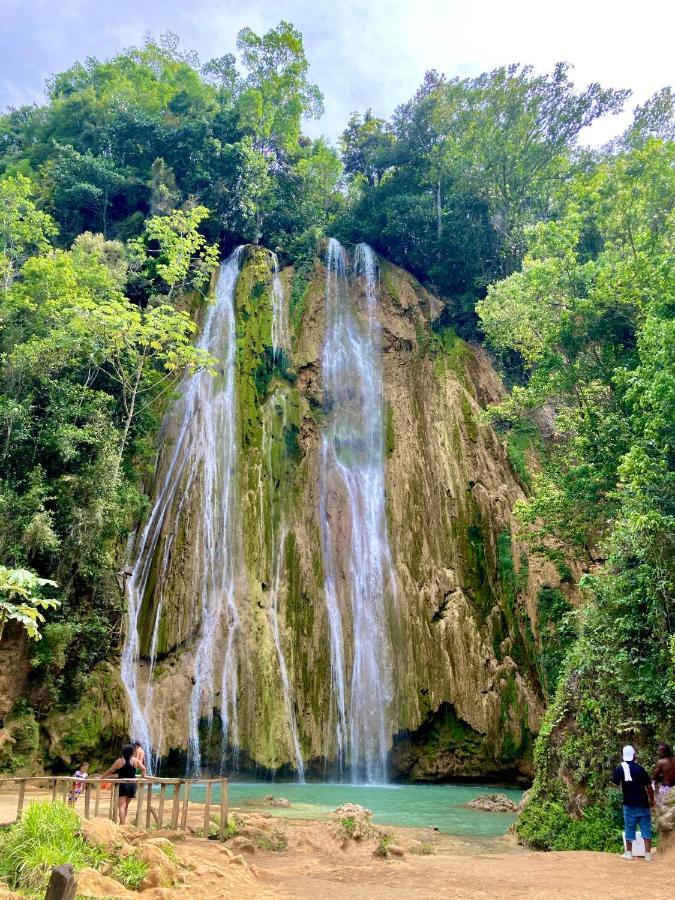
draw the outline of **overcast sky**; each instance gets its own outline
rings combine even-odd
[[[0,0],[0,109],[44,99],[44,79],[87,56],[106,57],[127,46],[141,43],[147,31],[156,37],[168,29],[179,34],[186,49],[196,50],[203,61],[235,50],[236,33],[247,24],[259,33],[287,18],[303,33],[312,78],[324,92],[326,113],[318,123],[308,123],[305,130],[312,135],[325,134],[333,141],[344,127],[351,111],[371,107],[377,115],[387,116],[415,91],[427,69],[434,68],[451,76],[475,75],[509,62],[532,63],[537,70],[547,70],[561,58],[573,63],[576,84],[600,81],[603,85],[632,89],[631,107],[673,80],[674,3],[663,0],[565,0],[555,3],[545,0],[370,0],[368,4],[354,0],[101,0]],[[630,115],[595,124],[586,140],[598,144],[622,130]]]

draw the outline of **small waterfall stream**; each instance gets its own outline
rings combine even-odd
[[[304,783],[304,762],[301,749],[286,660],[280,631],[278,609],[284,566],[287,531],[285,516],[283,490],[283,472],[274,470],[280,467],[275,465],[273,435],[280,435],[282,442],[289,425],[288,397],[282,389],[276,388],[263,407],[263,422],[262,455],[270,491],[269,500],[271,562],[271,600],[269,610],[269,619],[278,662],[283,696],[298,780]],[[273,271],[272,290],[272,347],[273,359],[277,364],[282,363],[283,355],[290,353],[289,309],[279,272],[279,266],[276,254],[272,254]],[[283,450],[280,459],[284,459],[285,454]]]
[[[279,623],[279,599],[281,591],[288,531],[284,509],[284,498],[279,493],[280,481],[283,475],[275,461],[273,441],[273,435],[280,435],[282,441],[288,425],[288,400],[285,393],[277,388],[270,397],[263,408],[263,458],[270,487],[269,522],[272,549],[270,599],[268,613],[279,669],[283,696],[298,781],[304,782],[304,762],[300,743],[287,666]]]
[[[195,635],[192,641],[193,672],[188,717],[188,768],[195,773],[201,769],[200,722],[205,719],[210,726],[216,706],[220,708],[223,753],[238,746],[237,699],[238,683],[237,634],[241,624],[235,584],[243,562],[240,513],[236,494],[238,442],[236,415],[236,326],[234,301],[242,248],[238,248],[220,268],[214,303],[209,308],[199,344],[218,360],[216,377],[204,371],[184,379],[170,416],[179,427],[149,518],[136,543],[135,558],[127,585],[127,631],[120,671],[130,700],[132,735],[143,743],[151,770],[156,762],[152,752],[158,738],[152,729],[153,678],[165,605],[164,588],[182,518],[190,509],[197,526],[192,551],[200,560],[190,586],[195,608],[192,617]],[[278,386],[264,404],[260,493],[260,529],[263,548],[268,528],[270,555],[260,563],[268,568],[271,590],[268,617],[278,663],[282,694],[298,779],[304,782],[304,765],[279,619],[279,607],[287,532],[283,499],[284,433],[289,426],[287,394]],[[277,364],[290,349],[288,310],[276,256],[272,255],[272,354]],[[155,572],[155,601],[145,690],[139,683],[139,661],[141,653],[140,613]],[[276,439],[282,442],[281,454],[273,444]],[[264,483],[269,485],[266,505]]]
[[[346,252],[334,238],[329,240],[327,255],[326,326],[322,363],[326,424],[322,433],[320,457],[320,506],[326,601],[328,614],[334,691],[337,715],[336,731],[339,761],[350,766],[352,778],[376,782],[386,781],[390,709],[394,695],[393,660],[389,627],[389,611],[396,598],[396,582],[388,540],[385,507],[384,466],[383,391],[378,351],[374,339],[377,333],[376,302],[377,298],[376,261],[372,249],[363,243],[357,246],[351,273]],[[365,302],[358,303],[359,286],[364,285]],[[344,641],[351,629],[351,654]]]
[[[236,499],[234,495],[237,449],[235,402],[235,369],[236,337],[234,299],[242,248],[238,248],[220,268],[215,300],[209,308],[199,345],[219,360],[216,378],[204,370],[184,379],[175,408],[179,418],[178,432],[165,473],[157,490],[152,510],[137,542],[132,572],[127,582],[127,626],[120,671],[130,701],[132,735],[143,743],[149,763],[153,765],[153,741],[149,713],[152,702],[152,674],[156,659],[158,635],[163,611],[162,576],[166,571],[185,503],[197,491],[200,501],[196,547],[202,558],[199,581],[195,585],[197,638],[193,649],[194,667],[189,712],[189,768],[197,772],[200,768],[199,723],[202,716],[212,720],[218,684],[224,742],[237,743],[237,668],[234,648],[239,621],[234,589],[240,538]],[[144,694],[138,687],[138,665],[140,654],[139,618],[159,541],[165,530],[167,534],[158,566],[157,601],[151,641],[149,675]]]

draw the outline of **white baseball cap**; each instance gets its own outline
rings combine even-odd
[[[636,754],[635,749],[631,745],[627,745],[623,747],[622,756],[623,760],[627,762],[633,761]]]

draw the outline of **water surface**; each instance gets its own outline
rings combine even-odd
[[[245,811],[261,810],[280,817],[326,819],[333,810],[347,802],[355,803],[372,810],[374,824],[438,828],[439,832],[460,836],[483,838],[492,838],[504,835],[516,816],[505,813],[488,813],[465,808],[466,803],[480,794],[499,792],[518,803],[523,792],[517,789],[478,785],[360,785],[317,783],[302,784],[286,782],[261,783],[229,783],[229,805]],[[288,808],[269,808],[261,802],[266,795],[286,798],[292,805]],[[204,788],[193,788],[190,799],[201,800],[204,796]],[[214,803],[219,801],[218,788],[214,792]]]

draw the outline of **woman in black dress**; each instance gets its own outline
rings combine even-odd
[[[121,755],[103,775],[105,777],[115,774],[118,779],[130,779],[135,778],[137,768],[141,770],[143,776],[146,776],[146,768],[142,760],[134,755],[134,746],[126,745],[122,748]],[[137,785],[124,783],[119,786],[118,801],[119,823],[124,825],[130,800],[136,795]]]

